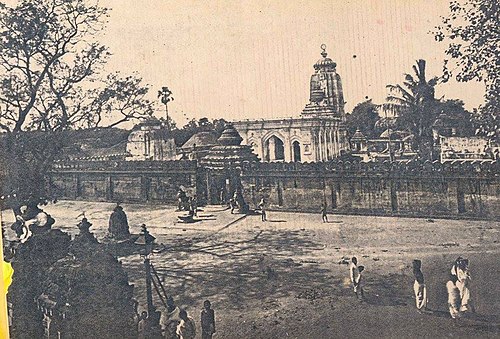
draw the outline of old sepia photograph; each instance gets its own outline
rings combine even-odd
[[[489,0],[0,0],[0,205],[3,293],[0,300],[7,314],[0,339],[189,339],[500,338],[500,1]]]

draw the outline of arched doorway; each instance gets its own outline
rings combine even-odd
[[[292,144],[293,152],[293,161],[296,162],[301,162],[301,149],[300,144],[298,141],[294,141]]]
[[[285,156],[284,155],[284,145],[283,141],[279,138],[275,136],[271,136],[265,143],[265,160],[268,161],[280,161],[284,160]]]

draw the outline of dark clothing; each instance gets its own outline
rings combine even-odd
[[[201,321],[202,335],[202,339],[211,339],[213,334],[214,332],[215,334],[215,317],[214,310],[212,309],[207,310],[204,308],[201,312]]]
[[[117,206],[114,210],[110,217],[109,223],[109,227],[108,229],[111,235],[116,238],[126,238],[130,236],[129,227],[127,217],[121,206]]]

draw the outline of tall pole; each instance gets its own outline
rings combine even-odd
[[[151,315],[156,311],[153,303],[152,288],[152,282],[151,271],[150,260],[147,256],[144,261],[145,270],[146,274],[146,286],[147,300],[147,304],[148,314]]]
[[[389,122],[386,108],[384,111],[386,120],[386,125],[388,136],[388,144],[389,158],[390,162],[393,162],[393,155],[391,141],[391,132],[389,126]]]
[[[168,87],[164,86],[158,92],[158,98],[160,98],[162,103],[165,105],[167,128],[169,132],[170,130],[170,125],[168,113],[168,104],[169,102],[175,100],[172,96],[172,92]]]

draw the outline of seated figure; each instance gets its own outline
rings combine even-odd
[[[112,213],[109,220],[109,227],[108,229],[111,236],[116,239],[121,240],[125,239],[130,238],[130,234],[128,222],[127,217],[121,205],[117,204]]]

